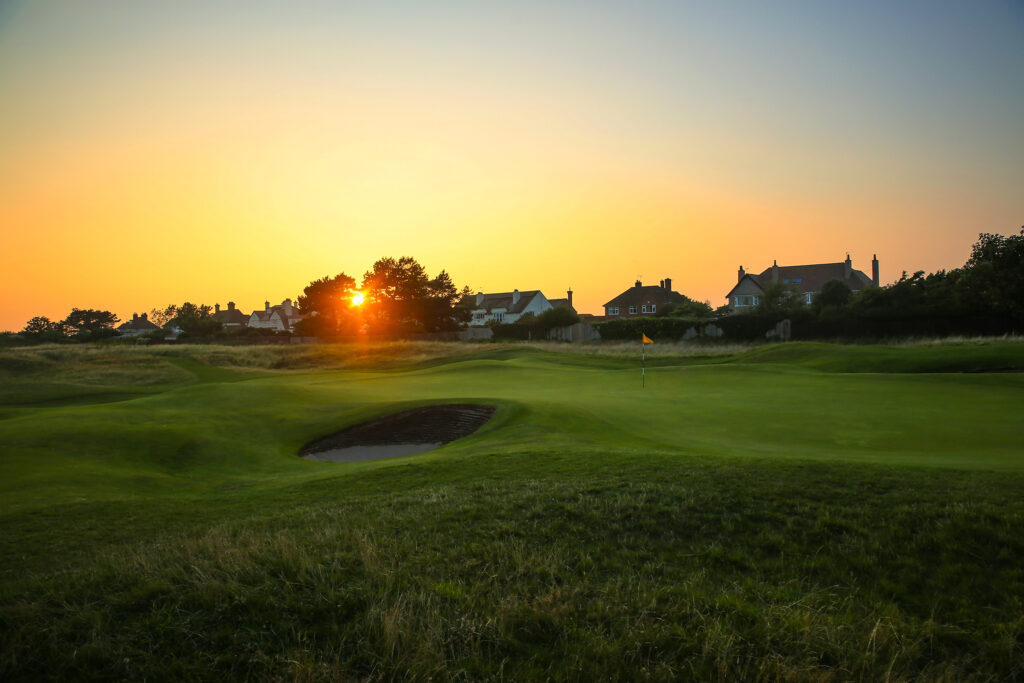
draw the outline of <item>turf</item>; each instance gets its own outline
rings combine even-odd
[[[729,351],[656,346],[643,389],[632,349],[470,345],[396,345],[269,349],[188,348],[11,350],[0,353],[0,678],[515,679],[1009,679],[1024,676],[1024,448],[1024,375],[1024,343],[1008,342],[910,347],[852,347],[800,343]],[[493,420],[475,434],[429,454],[375,463],[316,463],[296,457],[301,445],[341,428],[401,409],[436,402],[487,403],[499,408]]]

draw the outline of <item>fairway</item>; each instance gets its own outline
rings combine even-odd
[[[1010,341],[976,345],[874,347],[792,344],[729,352],[668,350],[649,358],[646,387],[641,388],[638,351],[582,352],[553,346],[396,344],[387,349],[63,348],[0,351],[0,550],[0,678],[30,680],[42,677],[367,679],[594,678],[714,679],[1009,678],[1024,676],[1024,447],[1024,343]],[[495,416],[475,433],[426,454],[375,462],[320,463],[297,456],[305,444],[360,422],[436,402],[495,406]]]

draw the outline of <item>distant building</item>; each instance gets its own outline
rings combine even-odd
[[[539,290],[528,290],[520,292],[517,288],[511,292],[495,293],[478,293],[462,300],[459,305],[470,309],[471,319],[469,324],[478,326],[493,322],[507,324],[515,322],[524,315],[529,314],[538,315],[555,307]],[[571,290],[568,298],[562,301],[571,308]]]
[[[261,311],[254,311],[249,318],[248,326],[255,328],[272,329],[284,332],[291,332],[297,322],[305,317],[299,314],[291,299],[286,299],[279,305],[271,306],[269,301],[265,302],[265,309]]]
[[[573,293],[571,289],[567,291],[567,298],[549,299],[549,302],[553,308],[565,307],[574,312],[577,312],[572,303]]]
[[[137,336],[161,330],[159,326],[149,321],[146,313],[141,314],[133,313],[132,320],[123,323],[117,327],[117,331],[123,336]]]
[[[782,282],[803,294],[805,303],[811,303],[815,295],[827,281],[839,280],[847,284],[853,292],[858,292],[866,287],[879,285],[879,263],[876,254],[872,261],[872,274],[870,278],[860,270],[853,269],[849,253],[844,262],[789,266],[778,266],[777,262],[757,275],[746,272],[741,265],[738,272],[738,282],[726,296],[730,310],[740,311],[757,305],[766,288],[775,282]]]
[[[221,321],[225,329],[236,329],[248,326],[251,316],[246,315],[236,308],[234,302],[228,302],[226,309],[222,310],[219,304],[215,304],[215,310],[213,317]]]
[[[650,316],[655,314],[659,308],[672,304],[686,303],[687,299],[677,292],[672,291],[672,282],[670,278],[666,278],[657,285],[643,285],[641,281],[637,280],[634,286],[604,304],[605,314],[605,319],[626,318],[636,316]]]

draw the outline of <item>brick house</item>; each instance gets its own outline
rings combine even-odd
[[[738,282],[726,296],[730,309],[735,312],[751,308],[760,302],[760,298],[767,287],[776,282],[782,282],[803,294],[805,303],[811,303],[815,295],[827,281],[838,280],[846,283],[854,293],[868,286],[879,286],[879,263],[876,254],[872,262],[872,278],[859,270],[853,269],[849,253],[845,260],[841,262],[790,266],[778,266],[777,262],[757,275],[746,272],[741,265],[738,272]]]
[[[656,286],[652,285],[646,286],[638,279],[634,286],[604,304],[605,318],[610,319],[637,316],[647,316],[654,315],[659,307],[663,307],[669,304],[678,304],[685,303],[687,299],[671,289],[672,282],[670,278],[666,278]]]

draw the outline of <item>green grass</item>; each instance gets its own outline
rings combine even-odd
[[[901,347],[800,344],[722,349],[655,344],[643,390],[633,346],[401,344],[281,348],[175,347],[41,347],[0,353],[0,679],[54,678],[198,679],[567,679],[1006,680],[1024,676],[1024,374],[997,371],[1024,368],[1024,343],[1008,341]],[[294,456],[302,444],[344,426],[411,405],[439,401],[480,401],[498,406],[497,417],[477,434],[432,453],[376,463],[315,463]]]

